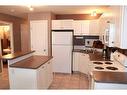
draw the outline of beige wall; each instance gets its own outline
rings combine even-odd
[[[29,24],[27,19],[22,25],[21,23],[21,50],[25,52],[26,52],[31,50],[30,45],[30,39],[29,34],[30,36],[29,29]]]
[[[5,14],[0,13],[0,21],[3,21],[8,22],[13,24],[13,35],[14,39],[13,37],[14,42],[13,40],[14,44],[14,52],[22,50],[21,49],[21,35],[20,28],[20,24],[23,23],[24,20],[20,18],[13,16]]]

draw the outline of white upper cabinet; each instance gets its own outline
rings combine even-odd
[[[99,21],[97,20],[52,20],[52,30],[59,30],[70,29],[74,30],[74,35],[99,35]]]
[[[73,24],[74,34],[75,35],[89,35],[89,21],[87,20],[75,20]]]
[[[74,31],[74,35],[82,35],[82,30],[81,27],[82,29],[81,22],[82,21],[74,21],[73,26]]]
[[[92,35],[100,35],[99,30],[99,20],[90,20],[89,29],[89,34]]]
[[[59,30],[70,29],[68,30],[73,29],[73,20],[52,20],[52,30]]]
[[[82,20],[84,21],[81,21],[82,27],[82,34],[85,35],[89,35],[89,30],[90,26],[89,28],[90,21],[86,20]]]
[[[116,47],[123,49],[127,49],[127,6],[113,6],[115,7],[111,7],[112,12],[114,15],[112,17],[113,21],[114,19],[115,25],[115,31],[116,29],[115,34],[115,42],[114,43]]]
[[[103,42],[104,29],[105,30],[107,22],[108,21],[113,24],[114,24],[115,30],[114,28],[115,32],[112,36],[114,36],[114,47],[117,47],[123,49],[127,49],[127,37],[126,39],[127,31],[127,26],[126,28],[127,24],[127,6],[110,6],[108,11],[103,14],[100,18],[99,24],[100,26],[100,31],[99,29],[100,33],[101,37],[100,37]]]

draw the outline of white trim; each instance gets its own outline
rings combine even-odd
[[[10,41],[11,53],[14,53],[14,46],[13,33],[13,24],[11,22],[9,26],[10,26],[10,40],[12,41]]]

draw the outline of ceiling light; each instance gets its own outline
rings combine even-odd
[[[32,11],[35,9],[32,7],[30,7],[29,10]]]
[[[91,14],[91,16],[96,16],[97,15],[96,11],[93,11]]]
[[[31,12],[32,11],[35,9],[30,5],[27,6]]]

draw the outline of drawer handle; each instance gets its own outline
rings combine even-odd
[[[50,62],[47,63],[50,64]]]
[[[44,67],[43,65],[42,70]]]

